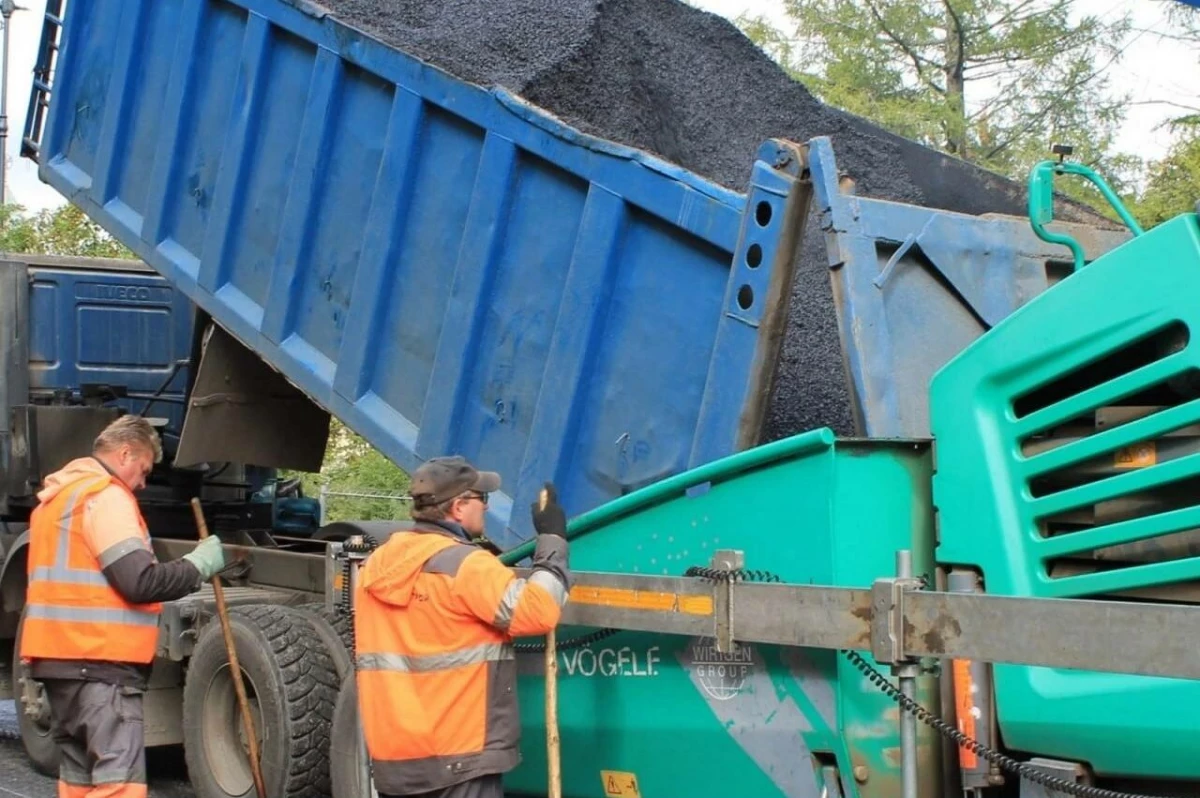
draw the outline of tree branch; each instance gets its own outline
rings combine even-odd
[[[998,28],[1011,22],[1018,23],[1025,20],[1016,20],[1015,17],[1023,10],[1027,7],[1033,4],[1036,0],[1025,0],[1017,6],[1011,9],[1007,13],[994,23],[985,23],[979,26],[967,28],[966,30],[972,34],[981,33]],[[1025,19],[1030,19],[1038,15],[1035,13]]]
[[[1139,33],[1147,33],[1152,34],[1159,38],[1186,43],[1193,44],[1200,42],[1200,34],[1177,34],[1167,33],[1151,29],[1136,27],[1130,30]]]
[[[1133,106],[1150,105],[1165,105],[1192,112],[1200,113],[1200,107],[1193,106],[1166,100],[1147,100],[1143,101],[1134,101],[1127,104]]]
[[[1093,70],[1073,80],[1057,92],[1050,95],[1049,101],[1042,105],[1047,108],[1052,107],[1060,103],[1067,102],[1070,95],[1094,78],[1107,67],[1107,65],[1097,70]],[[1044,114],[1035,114],[1030,116],[1026,123],[1018,127],[1015,131],[1011,131],[1009,136],[990,150],[983,159],[989,160],[1010,146],[1022,136],[1030,132],[1035,126],[1043,121]]]
[[[922,56],[892,31],[875,6],[873,0],[867,0],[867,5],[881,31],[911,59],[919,76],[923,76],[924,71],[923,64],[936,69],[944,69],[944,66]]]

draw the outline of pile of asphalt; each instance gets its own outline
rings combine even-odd
[[[744,191],[758,145],[775,136],[802,142],[814,136],[830,136],[841,171],[852,177],[859,195],[970,213],[1025,213],[1025,187],[893,135],[860,118],[822,104],[725,19],[674,0],[319,0],[337,19],[467,81],[483,85],[501,85],[583,131],[648,151],[731,189]],[[855,433],[834,311],[825,241],[814,216],[810,217],[791,303],[791,314],[765,437],[771,440],[818,426],[829,426],[841,434]],[[1059,217],[1095,221],[1101,218],[1078,207],[1057,207]]]

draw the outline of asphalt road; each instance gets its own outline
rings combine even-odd
[[[40,775],[29,764],[16,733],[17,729],[14,702],[0,700],[0,798],[54,798],[56,791],[54,779]],[[147,752],[147,764],[149,787],[149,798],[195,798],[195,794],[187,780],[185,763],[181,748],[151,749]]]

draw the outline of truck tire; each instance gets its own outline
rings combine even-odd
[[[358,715],[357,692],[354,672],[343,679],[334,711],[330,752],[330,771],[332,786],[332,798],[379,798],[370,778],[369,762],[366,757]]]
[[[268,794],[274,798],[318,798],[329,795],[329,733],[338,687],[335,664],[305,613],[292,608],[266,605],[248,605],[229,609],[229,621],[258,740],[262,774]],[[254,790],[244,731],[220,621],[214,618],[201,630],[187,668],[183,702],[184,744],[187,767],[198,798],[230,798],[252,794]]]
[[[324,603],[305,603],[294,608],[308,619],[314,630],[324,643],[334,665],[339,683],[353,668],[350,652],[353,645],[353,630],[350,617],[337,610],[326,610]]]
[[[12,663],[12,675],[19,734],[25,751],[35,770],[46,776],[57,777],[59,772],[60,750],[51,734],[50,727],[49,704],[39,683],[38,691],[41,704],[41,712],[38,718],[29,717],[22,701],[23,684],[21,680],[33,678],[29,675],[29,668],[21,663],[19,653],[19,643],[25,615],[22,611],[13,648]]]

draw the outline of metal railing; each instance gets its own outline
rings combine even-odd
[[[410,497],[404,494],[346,491],[331,490],[327,485],[322,485],[318,494],[321,518],[321,523],[326,523],[328,503],[329,498],[374,499],[395,501],[408,506],[411,502]]]

